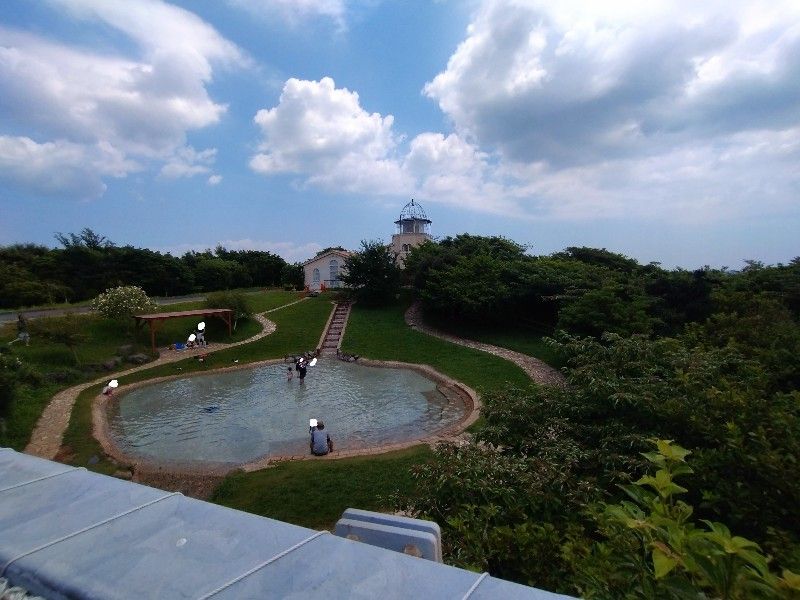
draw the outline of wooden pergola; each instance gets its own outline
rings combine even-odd
[[[136,322],[136,327],[137,331],[146,323],[149,325],[152,350],[153,354],[156,354],[155,334],[158,329],[165,320],[177,318],[192,317],[217,317],[223,320],[227,324],[229,335],[232,333],[232,325],[233,309],[199,309],[197,310],[167,312],[133,316]]]

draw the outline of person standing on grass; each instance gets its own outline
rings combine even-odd
[[[21,312],[18,316],[17,326],[18,334],[16,339],[9,342],[9,346],[10,345],[18,341],[24,341],[26,346],[28,346],[30,341],[30,335],[28,329],[28,325],[27,321]]]
[[[320,419],[317,423],[316,427],[311,427],[311,432],[310,449],[312,454],[316,456],[322,456],[326,455],[334,449],[333,443],[330,437],[326,431],[324,423]]]
[[[196,336],[196,344],[203,347],[207,346],[204,336],[205,330],[205,322],[198,323],[196,331],[194,332]]]

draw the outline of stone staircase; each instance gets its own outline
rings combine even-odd
[[[345,328],[350,314],[351,306],[351,302],[343,302],[337,304],[322,343],[321,348],[321,354],[326,355],[335,355],[338,348],[340,347]]]

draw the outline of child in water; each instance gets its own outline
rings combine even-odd
[[[293,378],[293,372],[291,367],[290,367],[288,368],[287,369],[287,381],[291,381]]]

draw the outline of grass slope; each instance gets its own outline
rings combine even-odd
[[[404,315],[407,304],[402,302],[385,308],[369,309],[354,305],[346,330],[343,348],[345,352],[380,360],[395,360],[413,363],[428,364],[441,372],[462,382],[479,391],[497,389],[508,383],[526,387],[531,381],[521,368],[504,359],[480,351],[450,343],[409,328],[404,322]]]
[[[387,497],[394,492],[412,490],[414,483],[410,473],[410,467],[427,459],[432,451],[426,446],[417,446],[412,448],[373,457],[357,457],[331,461],[327,460],[286,462],[255,473],[236,473],[226,478],[212,496],[212,501],[233,508],[316,529],[324,528],[331,529],[346,508],[353,507],[368,510],[388,509]]]

